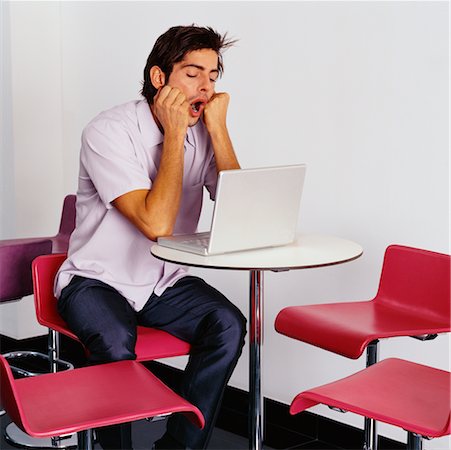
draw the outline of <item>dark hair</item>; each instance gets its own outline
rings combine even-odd
[[[143,87],[141,93],[147,100],[149,104],[153,104],[153,99],[158,90],[152,85],[150,78],[150,68],[157,65],[164,73],[167,80],[172,72],[174,64],[183,60],[186,54],[191,51],[203,49],[213,49],[218,55],[218,68],[220,76],[223,71],[223,61],[221,51],[233,45],[237,41],[227,39],[227,34],[221,35],[210,27],[201,27],[193,25],[189,26],[180,26],[172,27],[158,38],[148,58],[144,71],[144,76]]]

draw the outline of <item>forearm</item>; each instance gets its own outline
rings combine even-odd
[[[218,174],[222,170],[241,169],[235,153],[233,147],[228,131],[226,123],[226,117],[230,96],[226,93],[215,93],[206,106],[204,110],[204,122],[211,138],[217,170]]]
[[[172,234],[176,221],[182,195],[184,150],[184,135],[167,133],[165,135],[160,163],[157,175],[153,182],[150,190],[144,190],[132,191],[117,198],[112,204],[125,216],[149,239],[155,240],[160,236]]]
[[[222,170],[241,169],[231,141],[227,128],[224,126],[210,132],[210,135],[215,156],[216,165],[218,174]]]
[[[184,161],[184,136],[165,136],[160,164],[157,175],[145,200],[145,215],[149,230],[150,238],[155,239],[159,236],[172,234],[179,210],[182,193]]]

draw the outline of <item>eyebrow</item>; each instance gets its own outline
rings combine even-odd
[[[206,68],[200,65],[194,64],[185,64],[181,67],[184,68],[191,67],[204,71],[208,70]],[[209,72],[212,73],[219,73],[219,70],[217,69],[213,69]]]

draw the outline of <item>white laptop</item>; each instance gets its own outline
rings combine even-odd
[[[260,248],[285,245],[295,241],[300,203],[304,182],[306,167],[305,163],[297,165],[250,169],[221,171],[218,180],[215,203],[210,231],[186,235],[177,235],[157,238],[159,245],[202,255],[211,255]]]

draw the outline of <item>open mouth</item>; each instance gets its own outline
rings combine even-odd
[[[190,103],[191,111],[191,115],[194,117],[200,117],[207,102],[207,100],[206,99],[202,97],[198,97],[193,99],[192,103]]]
[[[200,101],[199,101],[191,104],[191,109],[196,113],[198,113],[201,109],[204,103]]]

